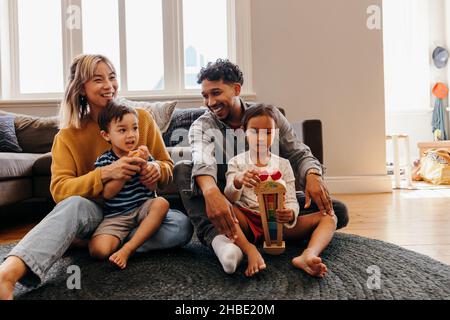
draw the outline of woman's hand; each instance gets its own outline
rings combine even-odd
[[[248,170],[243,173],[236,175],[234,181],[234,185],[236,189],[241,189],[243,185],[244,186],[249,188],[253,188],[258,186],[259,185],[261,181],[259,177],[259,172],[256,170]]]
[[[141,166],[147,162],[141,158],[135,157],[123,157],[118,160],[107,166],[101,168],[102,180],[103,184],[104,183],[111,180],[122,180],[126,181],[130,180],[133,176],[141,171]]]
[[[284,223],[282,224],[288,223],[288,224],[292,223],[295,217],[294,211],[291,209],[280,209],[276,210],[276,221],[279,223]]]
[[[159,164],[156,162],[146,162],[147,164],[143,166],[143,168],[141,172],[141,176],[140,180],[142,184],[146,186],[149,190],[154,188],[154,184],[158,182],[160,179],[162,175],[161,174],[161,170]]]

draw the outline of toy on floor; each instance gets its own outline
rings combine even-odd
[[[283,223],[277,223],[275,214],[277,209],[284,207],[286,189],[284,181],[281,179],[282,175],[280,171],[276,170],[271,174],[265,171],[261,172],[259,176],[261,181],[260,185],[255,190],[259,203],[261,217],[265,240],[263,245],[263,249],[267,254],[276,255],[282,254],[285,250],[285,243],[283,240]]]

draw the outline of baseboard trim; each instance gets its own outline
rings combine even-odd
[[[392,193],[392,182],[391,178],[387,175],[374,175],[372,176],[337,176],[325,177],[325,180],[331,194],[352,194],[375,193]]]

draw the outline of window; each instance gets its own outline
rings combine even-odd
[[[421,0],[399,0],[395,1],[383,1],[383,18],[384,62],[386,110],[392,112],[427,109],[430,105],[430,66],[429,57],[430,31],[428,13],[428,2]]]
[[[65,0],[0,0],[0,67],[1,81],[0,100],[43,99],[60,99],[66,83],[70,64],[74,57],[82,53],[98,53],[106,55],[116,67],[122,96],[147,98],[166,96],[180,97],[198,94],[197,75],[201,67],[218,58],[227,58],[238,63],[242,69],[250,71],[251,45],[249,19],[251,0]],[[236,32],[238,24],[241,30]]]
[[[208,61],[213,61],[219,58],[228,56],[227,40],[227,16],[219,13],[227,12],[227,5],[226,0],[218,0],[214,1],[208,0],[183,0],[184,47],[185,55],[185,88],[198,88],[197,79],[197,75],[201,68]],[[213,27],[204,27],[206,26],[215,26]]]
[[[117,1],[105,0],[82,0],[81,4],[82,12],[82,29],[83,53],[95,53],[105,55],[111,60],[115,67],[118,74],[120,75],[120,44],[118,35],[119,33],[119,9]]]
[[[62,31],[60,15],[61,11],[61,2],[58,0],[19,0],[17,8],[18,18],[18,46],[19,64],[20,92],[26,94],[30,93],[59,92],[63,91],[63,66],[62,43]],[[46,35],[42,37],[37,37],[37,35]],[[45,15],[46,19],[42,19]]]
[[[134,91],[164,90],[164,58],[163,35],[162,6],[162,0],[135,0],[127,3],[126,10],[126,39],[128,72],[127,77],[128,90]],[[135,36],[140,34],[146,35],[137,37]]]

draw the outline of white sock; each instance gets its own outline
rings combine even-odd
[[[240,248],[230,240],[230,239],[223,235],[218,235],[213,239],[212,244],[213,249],[221,264],[224,270],[228,274],[234,273],[237,267],[243,259],[243,254]]]

